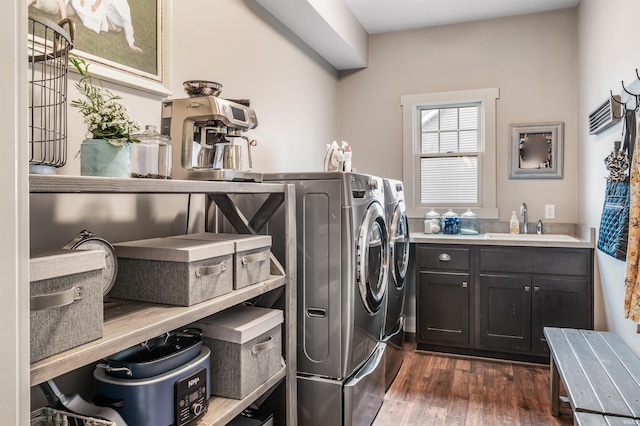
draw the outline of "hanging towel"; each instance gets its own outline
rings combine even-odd
[[[627,111],[625,114],[625,141],[632,143],[628,146],[634,146],[630,169],[630,202],[629,225],[629,235],[627,251],[627,258],[625,280],[625,295],[624,304],[625,318],[628,318],[637,323],[640,323],[640,283],[638,274],[639,264],[640,242],[640,160],[638,157],[638,148],[640,145],[640,129],[636,132],[636,111]]]

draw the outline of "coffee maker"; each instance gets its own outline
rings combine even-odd
[[[255,111],[250,108],[248,100],[229,100],[218,97],[222,87],[219,83],[199,80],[184,81],[184,89],[190,97],[163,101],[161,120],[161,133],[170,137],[174,145],[173,156],[173,179],[181,179],[222,181],[239,181],[262,182],[262,173],[252,171],[251,147],[256,144],[244,135],[245,131],[255,128],[258,124]],[[238,138],[245,139],[247,146],[248,168],[243,168],[242,147],[235,142]]]

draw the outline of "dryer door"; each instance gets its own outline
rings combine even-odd
[[[383,303],[386,290],[386,283],[388,267],[388,233],[384,216],[384,211],[379,203],[374,202],[367,209],[358,233],[357,250],[356,278],[361,298],[367,312],[372,314],[379,311]]]
[[[395,286],[399,290],[403,288],[408,268],[410,243],[408,218],[405,210],[405,206],[403,202],[399,202],[396,207],[392,216],[389,230],[390,240],[390,246],[391,272]]]

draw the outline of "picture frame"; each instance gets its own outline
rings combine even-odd
[[[509,125],[510,142],[510,179],[563,179],[564,122],[550,122],[548,123],[514,124]]]
[[[95,77],[160,95],[170,95],[168,66],[170,55],[168,38],[171,17],[170,0],[71,0],[67,2],[55,0],[26,0],[29,5],[29,13],[56,23],[66,16],[75,22],[75,36],[70,54],[83,59],[90,64],[90,72]],[[106,6],[119,4],[118,8]],[[92,5],[98,5],[93,12]],[[68,67],[71,71],[76,72],[73,67]]]

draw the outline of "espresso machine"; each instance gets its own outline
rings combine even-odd
[[[173,153],[173,179],[262,182],[262,173],[251,171],[252,165],[251,148],[256,144],[243,134],[247,131],[258,126],[257,118],[254,110],[250,109],[248,100],[229,100],[218,97],[223,87],[219,83],[200,80],[184,81],[184,88],[189,98],[162,101],[161,133],[170,137],[174,146]],[[236,143],[237,138],[245,139],[247,146],[248,168],[244,168],[241,146]]]

